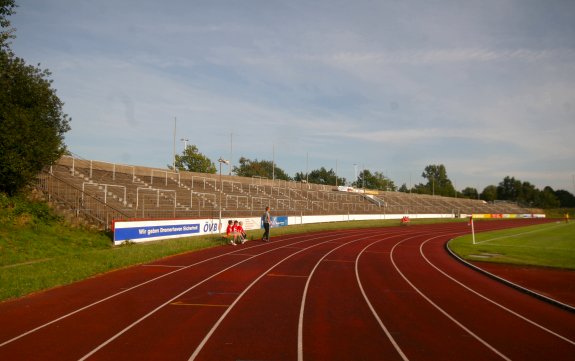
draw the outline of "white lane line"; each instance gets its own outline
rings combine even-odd
[[[4,346],[28,335],[38,331],[46,327],[63,320],[97,305],[104,302],[143,286],[179,272],[192,267],[212,260],[226,255],[228,254],[222,254],[222,255],[207,259],[185,267],[173,271],[136,285],[126,289],[94,302],[64,315],[19,335],[0,344],[0,348]]]
[[[63,320],[97,305],[138,288],[179,272],[198,265],[239,252],[246,250],[244,249],[229,252],[203,260],[154,278],[131,287],[96,301],[66,314],[62,316],[21,334],[1,343],[0,342],[0,347],[2,347],[53,324]],[[265,246],[265,244],[250,247],[249,249]],[[280,241],[281,242],[292,239],[291,237]]]
[[[396,270],[405,281],[423,298],[435,308],[445,316],[485,346],[503,359],[506,360],[511,361],[509,358],[488,343],[457,320],[446,311],[436,304],[412,283],[401,271],[395,262],[394,258],[394,254],[395,250],[399,245],[405,241],[404,239],[393,246],[390,254],[390,258],[393,265]],[[453,233],[449,233],[429,238],[428,240],[430,240],[448,235]],[[456,233],[460,235],[460,232]]]
[[[164,307],[174,302],[178,298],[179,298],[188,292],[213,278],[238,265],[248,261],[261,255],[269,253],[284,247],[279,247],[267,251],[238,262],[210,276],[190,287],[164,303],[160,305],[128,326],[121,331],[116,334],[84,356],[79,360],[81,361],[86,359],[97,352],[104,347],[138,324],[152,315]]]
[[[571,340],[570,339],[559,334],[518,313],[495,301],[469,287],[448,274],[435,265],[424,255],[423,250],[423,246],[431,240],[427,240],[420,245],[420,252],[421,256],[425,259],[425,261],[443,275],[459,285],[464,288],[483,299],[495,305],[517,317],[541,329],[542,330],[551,334],[575,346],[575,341]]]
[[[360,238],[344,243],[325,254],[316,264],[310,273],[307,280],[304,290],[300,307],[300,311],[298,325],[298,361],[303,361],[303,323],[305,308],[305,304],[310,283],[316,270],[326,257],[338,249],[355,242],[373,237],[375,235],[371,234],[368,236]],[[346,235],[347,237],[350,235]]]
[[[359,262],[360,258],[366,250],[375,244],[393,237],[389,237],[389,238],[378,240],[368,245],[357,255],[355,267],[356,279],[363,297],[372,313],[375,318],[387,337],[401,357],[405,361],[409,360],[389,331],[379,316],[372,304],[363,287],[359,274]],[[409,239],[414,238],[420,235],[418,233],[412,237],[406,238]],[[388,254],[391,252],[381,252],[384,254]]]
[[[290,245],[271,249],[258,255],[253,256],[244,260],[238,262],[208,277],[192,286],[164,303],[160,305],[125,328],[91,351],[79,360],[84,360],[91,356],[132,328],[158,311],[164,307],[170,304],[183,295],[193,289],[224,272],[239,265],[252,259],[268,253],[273,252],[288,246]],[[297,242],[298,243],[301,243],[313,240],[315,239],[309,239]]]
[[[206,335],[202,341],[197,347],[191,356],[190,355],[189,361],[192,361],[196,358],[215,331],[235,306],[252,287],[264,277],[268,275],[272,270],[287,260],[298,254],[320,245],[332,243],[333,239],[329,239],[329,240],[318,243],[299,250],[286,257],[280,261],[275,264],[265,271],[244,289],[244,290],[221,316],[211,329]],[[340,237],[341,238],[347,238],[348,234]]]

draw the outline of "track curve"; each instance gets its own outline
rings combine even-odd
[[[570,360],[575,353],[575,314],[529,296],[462,265],[447,253],[444,246],[448,239],[469,232],[464,223],[338,231],[279,237],[268,243],[254,241],[238,247],[221,247],[164,259],[16,300],[0,304],[0,359],[106,360],[111,359],[219,360],[436,360],[454,359],[481,360]],[[478,222],[478,231],[527,225],[533,219],[496,222]]]

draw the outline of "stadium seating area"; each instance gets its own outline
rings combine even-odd
[[[541,210],[525,209],[513,203],[487,203],[477,200],[392,192],[343,192],[332,186],[256,178],[249,178],[225,175],[174,171],[163,169],[125,165],[80,159],[66,156],[39,176],[38,186],[51,201],[95,223],[108,227],[113,219],[129,219],[215,218],[258,216],[268,204],[276,215],[393,214],[475,214],[479,213],[496,214],[520,214],[541,213]]]

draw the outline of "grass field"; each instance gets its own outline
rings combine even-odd
[[[485,261],[521,265],[527,265],[553,267],[575,270],[575,222],[566,223],[558,221],[558,222],[491,232],[476,233],[475,238],[476,244],[473,244],[471,235],[456,238],[449,243],[449,247],[464,259],[471,261]]]

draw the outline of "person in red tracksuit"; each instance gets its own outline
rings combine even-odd
[[[236,219],[233,223],[232,230],[236,236],[239,242],[241,242],[241,244],[245,243],[245,240],[243,236],[242,235],[243,228],[242,228],[237,220]]]
[[[237,234],[234,229],[233,221],[232,220],[228,220],[228,225],[226,229],[226,237],[229,241],[230,244],[234,246],[236,245]]]
[[[243,241],[242,243],[244,243],[246,240],[247,242],[247,235],[243,227],[243,223],[244,222],[240,221],[237,228],[238,234],[239,234]]]

